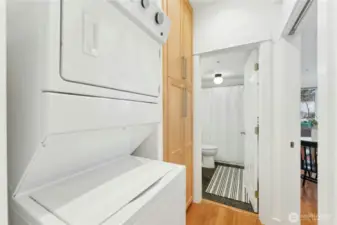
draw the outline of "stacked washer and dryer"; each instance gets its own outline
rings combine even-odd
[[[117,225],[121,224],[154,225],[185,225],[185,167],[133,156],[135,149],[156,130],[162,118],[160,99],[161,75],[161,49],[168,36],[170,23],[157,4],[148,0],[8,0],[8,123],[10,213],[11,225]]]

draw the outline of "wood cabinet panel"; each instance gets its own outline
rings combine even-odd
[[[182,115],[183,113],[183,103],[184,87],[183,83],[178,81],[174,81],[173,79],[169,78],[168,89],[168,117],[167,130],[168,128],[167,137],[168,141],[166,142],[168,143],[166,151],[167,151],[167,161],[178,164],[185,165],[185,161],[184,138],[184,119]]]
[[[168,39],[167,44],[168,48],[167,50],[168,62],[169,67],[168,68],[168,76],[177,79],[181,79],[182,75],[182,42],[181,38],[182,24],[181,0],[167,0],[167,14],[171,21],[171,28]]]
[[[168,41],[164,48],[163,56],[164,82],[164,153],[165,151],[164,159],[166,161],[186,166],[186,203],[187,207],[192,203],[193,197],[193,55],[193,11],[188,1],[182,0],[163,0],[164,9],[171,19],[172,25]]]
[[[192,84],[193,80],[193,12],[191,7],[189,3],[184,2],[183,7],[183,23],[182,27],[183,33],[182,38],[183,54],[182,52],[185,61],[183,71],[186,75],[185,74],[186,79],[189,84]]]

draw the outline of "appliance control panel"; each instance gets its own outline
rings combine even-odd
[[[167,40],[170,28],[170,21],[168,17],[161,9],[157,4],[150,0],[106,0],[118,8],[119,8],[122,12],[150,35],[161,44],[164,44]]]

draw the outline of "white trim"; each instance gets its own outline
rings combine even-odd
[[[300,215],[300,197],[301,193],[300,176],[300,116],[299,111],[300,107],[301,67],[301,54],[300,50],[301,42],[301,38],[298,34],[289,38],[281,38],[275,41],[273,45],[273,63],[272,86],[273,93],[272,96],[272,141],[270,166],[272,175],[270,181],[271,187],[270,200],[273,205],[269,214],[275,221],[280,220],[282,225],[293,224],[300,224],[299,220],[294,223],[289,222],[289,215]],[[291,147],[290,142],[294,142],[294,148]]]
[[[193,168],[194,174],[194,194],[193,198],[195,203],[200,203],[202,199],[202,149],[201,151],[202,145],[202,126],[200,121],[202,120],[201,113],[202,113],[201,109],[202,109],[200,98],[201,100],[201,77],[200,70],[201,72],[200,63],[200,56],[193,56],[194,64],[194,92],[194,113],[193,126],[194,138],[193,142],[194,150],[193,157],[194,155],[194,170]]]
[[[259,209],[260,219],[263,224],[270,224],[270,216],[272,204],[271,199],[271,172],[270,170],[271,166],[272,126],[272,71],[273,67],[272,60],[272,50],[273,46],[271,41],[268,41],[261,44],[259,51],[259,66],[260,64],[259,73],[259,123],[260,127],[259,142],[259,172],[259,197],[260,195],[259,204]]]
[[[336,0],[318,0],[318,103],[319,101],[318,113],[319,131],[318,129],[319,141],[319,150],[318,167],[319,173],[318,198],[319,225],[329,225],[337,223],[337,197],[336,193],[337,181],[336,151],[337,143],[336,137],[337,125],[336,115],[337,109],[337,91],[336,87],[337,83],[337,67],[336,63],[337,57],[337,12],[337,4]]]
[[[244,164],[242,163],[232,162],[219,160],[215,160],[215,162],[226,164],[235,166],[239,166],[244,167]]]
[[[7,115],[6,108],[7,110],[6,103],[6,1],[0,0],[0,161],[0,184],[1,182],[0,189],[0,224],[8,224],[8,219],[7,186],[7,134],[6,123],[7,118],[6,113]]]

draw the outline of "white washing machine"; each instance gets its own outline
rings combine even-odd
[[[161,65],[161,49],[167,38],[169,32],[170,22],[157,3],[149,0],[8,0],[8,122],[9,172],[10,210],[11,225],[113,225],[118,224],[157,225],[185,225],[185,167],[133,156],[132,152],[155,130],[162,118],[160,101]]]

